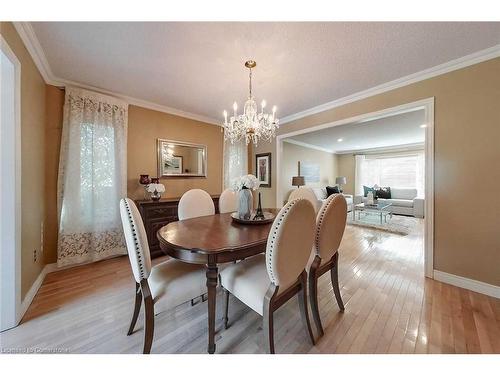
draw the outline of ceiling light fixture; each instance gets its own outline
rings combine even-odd
[[[427,128],[427,124],[423,124],[419,126],[421,127],[419,128]]]
[[[244,105],[243,114],[237,115],[237,101],[233,105],[233,115],[228,120],[228,115],[227,111],[223,111],[224,120],[223,127],[225,141],[230,140],[232,143],[241,141],[245,138],[246,144],[252,142],[256,145],[261,138],[270,142],[275,136],[276,131],[279,127],[279,119],[276,118],[276,113],[277,107],[273,105],[272,113],[264,113],[264,109],[266,105],[265,99],[261,103],[261,110],[259,114],[257,105],[252,94],[252,68],[256,68],[256,61],[250,60],[245,63],[245,67],[249,68],[249,95],[247,100]]]
[[[337,142],[342,142],[343,140],[343,138],[339,138],[338,140],[337,138]]]

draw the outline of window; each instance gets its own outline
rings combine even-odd
[[[357,194],[361,193],[363,189],[363,185],[367,186],[371,186],[375,185],[402,188],[416,188],[419,196],[424,196],[425,186],[425,160],[423,151],[417,151],[419,152],[391,154],[367,155],[358,155],[356,159],[356,166],[357,170],[356,177],[356,186]]]

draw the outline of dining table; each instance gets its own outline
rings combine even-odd
[[[267,239],[273,223],[245,224],[235,222],[230,213],[217,214],[193,218],[169,223],[158,230],[157,235],[161,250],[169,256],[184,262],[196,264],[204,264],[206,268],[207,301],[208,313],[208,353],[212,354],[216,351],[215,338],[216,302],[219,268],[221,264],[235,262],[266,251]],[[276,215],[280,209],[265,209],[264,211]]]

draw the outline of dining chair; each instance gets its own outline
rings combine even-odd
[[[229,213],[234,212],[238,210],[238,206],[237,195],[232,189],[225,189],[222,193],[219,198],[219,212],[222,213]]]
[[[300,198],[306,199],[311,202],[312,206],[317,214],[318,208],[319,203],[318,199],[311,188],[307,187],[300,187],[298,188],[293,190],[290,195],[289,197],[289,201]]]
[[[308,271],[309,287],[309,294],[314,321],[320,337],[324,334],[323,328],[320,317],[318,303],[318,279],[321,276],[329,270],[334,294],[338,305],[341,311],[344,312],[344,306],[340,292],[338,277],[338,263],[339,255],[338,250],[345,230],[347,214],[347,203],[343,194],[333,194],[325,200],[316,218],[316,226],[313,253],[314,257]]]
[[[173,259],[152,266],[146,232],[139,212],[134,202],[128,198],[120,200],[120,213],[131,267],[136,284],[135,289],[135,304],[132,318],[127,335],[132,335],[138,317],[142,302],[144,302],[145,314],[145,324],[143,354],[150,353],[154,334],[154,315],[193,299],[206,292],[206,283],[205,266],[186,263]]]
[[[205,191],[201,189],[191,189],[183,194],[179,202],[178,207],[178,216],[179,220],[184,220],[188,219],[202,216],[206,216],[215,214],[215,209],[213,201],[210,195]]]
[[[314,340],[308,313],[306,265],[311,252],[311,247],[314,239],[315,215],[314,210],[310,202],[304,199],[297,199],[289,202],[280,210],[273,223],[268,238],[266,252],[227,266],[220,274],[220,280],[225,293],[224,318],[224,328],[228,327],[228,305],[230,293],[263,317],[263,325],[267,349],[272,355],[275,351],[274,344],[273,314],[276,310],[294,296],[298,295],[299,307],[303,323],[313,344]]]

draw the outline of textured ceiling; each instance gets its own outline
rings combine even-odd
[[[254,94],[258,100],[266,99],[270,105],[277,104],[280,118],[446,62],[500,43],[500,23],[220,23],[125,23],[121,22],[87,23],[46,22],[32,24],[55,77],[76,82],[219,120],[223,109],[230,109],[233,101],[238,100],[240,108],[247,94],[247,71],[242,64],[250,57],[258,62],[254,75]]]
[[[392,147],[425,142],[425,129],[419,126],[424,125],[425,115],[424,110],[419,110],[375,120],[359,123],[336,126],[321,130],[291,137],[292,140],[297,141],[339,153],[347,151],[364,150],[374,148]],[[343,139],[339,143],[338,139]]]

